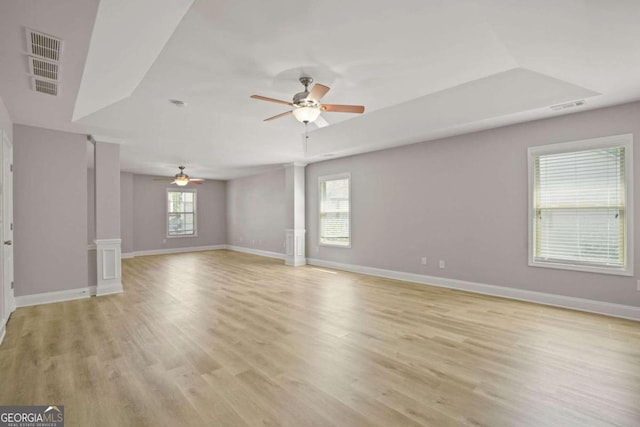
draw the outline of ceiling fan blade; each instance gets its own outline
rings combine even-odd
[[[319,115],[313,123],[319,128],[322,128],[327,126],[330,124],[321,116],[323,115]]]
[[[316,101],[319,101],[330,89],[329,87],[319,84],[315,84],[313,88],[311,90],[308,96],[308,98],[310,98]]]
[[[284,101],[272,98],[262,96],[258,95],[251,95],[252,100],[253,99],[256,99],[266,101],[277,103],[291,106],[294,105],[290,102]]]
[[[190,180],[189,183],[199,185],[203,184],[203,181],[201,180]]]
[[[266,121],[270,121],[276,119],[292,114],[292,111],[287,111],[287,112],[279,114],[275,116],[274,116],[263,120]]]
[[[189,181],[195,183],[201,183],[205,181],[205,179],[191,178],[190,177]]]
[[[153,181],[157,181],[170,182],[174,180],[174,178],[155,177],[154,176]]]
[[[320,108],[324,111],[333,112],[359,113],[363,113],[365,108],[364,106],[350,105],[323,104]]]

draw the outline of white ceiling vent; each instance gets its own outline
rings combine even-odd
[[[579,107],[585,104],[585,100],[577,100],[579,101],[570,102],[568,103],[555,105],[550,107],[551,110],[556,111],[557,111],[569,108]]]
[[[34,76],[57,81],[58,79],[58,75],[59,65],[55,62],[45,60],[31,56],[28,57],[30,73]]]
[[[62,44],[62,40],[58,38],[26,28],[26,32],[28,49],[30,54],[38,57],[55,61],[59,61],[61,57]]]
[[[40,92],[46,94],[57,96],[59,93],[59,87],[57,83],[53,81],[45,80],[39,78],[33,77],[32,84],[33,82],[33,88],[36,92]]]

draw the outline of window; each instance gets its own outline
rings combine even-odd
[[[167,237],[196,236],[196,190],[173,190],[169,189],[167,192]]]
[[[320,223],[319,232],[321,245],[326,245],[344,247],[350,247],[350,174],[337,175],[319,178],[320,208]]]
[[[633,173],[632,134],[529,148],[529,170],[530,230],[529,265],[613,274],[633,275],[633,214],[632,191]]]

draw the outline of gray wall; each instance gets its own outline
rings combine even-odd
[[[133,227],[133,211],[134,207],[133,188],[133,173],[121,172],[120,179],[120,195],[121,217],[121,237],[122,241],[121,248],[121,253],[130,253],[134,251],[134,244],[133,240],[134,236]]]
[[[132,214],[122,213],[121,218],[131,215],[133,221],[131,226],[123,223],[123,229],[130,226],[133,231],[133,251],[155,250],[216,245],[226,244],[226,230],[225,181],[206,180],[202,185],[192,187],[197,189],[197,237],[166,238],[166,188],[176,188],[166,182],[154,181],[152,176],[140,175],[133,175],[133,195]],[[123,202],[122,208],[126,209]]]
[[[86,136],[17,125],[14,128],[14,189],[15,295],[18,296],[86,287],[88,274],[87,247],[87,191]]]
[[[634,194],[636,205],[640,210],[640,149],[636,146],[640,135],[640,102],[611,108],[580,113],[361,155],[307,165],[307,257],[325,260],[435,276],[630,305],[640,306],[640,293],[636,289],[636,278],[531,267],[527,265],[528,260],[527,147],[633,132],[636,141]],[[318,246],[318,176],[351,172],[352,206],[352,249]],[[635,215],[635,272],[640,274],[640,224]],[[444,270],[437,268],[440,258],[447,262]],[[428,257],[428,265],[422,266],[420,262],[422,256]]]
[[[284,234],[286,217],[285,188],[285,169],[280,169],[273,172],[227,181],[227,243],[231,245],[268,251],[280,253],[284,253]]]

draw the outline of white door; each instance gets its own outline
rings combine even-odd
[[[2,216],[1,227],[2,239],[3,243],[2,248],[2,275],[4,291],[4,312],[7,317],[15,308],[15,304],[13,284],[14,278],[13,251],[13,169],[12,165],[13,161],[13,152],[12,145],[7,136],[2,131],[2,186],[1,214]]]

